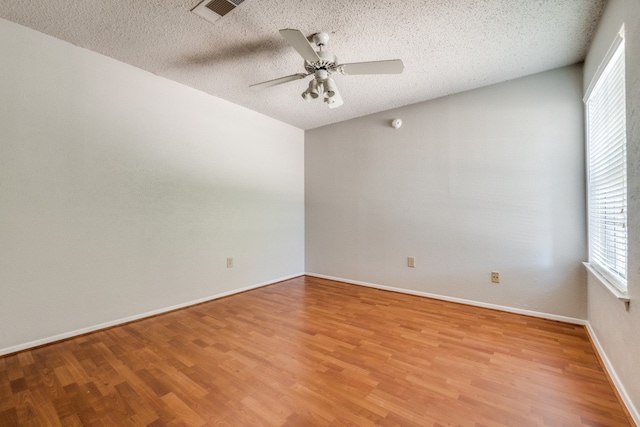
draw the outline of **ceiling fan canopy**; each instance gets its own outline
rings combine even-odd
[[[251,85],[251,89],[258,90],[305,78],[312,75],[314,76],[307,89],[302,94],[303,99],[310,101],[318,98],[322,95],[329,108],[335,108],[343,105],[343,101],[339,93],[335,82],[330,76],[335,73],[346,75],[391,74],[401,74],[404,68],[404,64],[400,59],[353,63],[339,64],[335,55],[324,49],[329,39],[329,35],[323,32],[312,34],[312,40],[319,50],[314,49],[302,32],[296,29],[283,29],[279,32],[304,60],[304,68],[307,73],[299,73]]]

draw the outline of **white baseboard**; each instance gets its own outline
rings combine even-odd
[[[604,364],[604,366],[625,405],[637,426],[640,426],[640,413],[633,403],[616,372],[611,362],[605,352],[597,337],[597,336],[590,323],[587,323],[586,328],[595,347],[600,357]]]
[[[407,294],[425,297],[451,302],[491,309],[518,314],[575,324],[580,325],[587,325],[587,320],[534,311],[487,303],[435,294],[407,289],[375,284],[366,282],[357,281],[336,277],[313,273],[304,273],[308,276],[322,278],[352,284]]]
[[[209,296],[195,300],[104,323],[9,347],[0,350],[0,356],[17,352],[71,338],[104,329],[138,320],[228,296],[248,291],[304,275],[390,291],[487,308],[508,312],[576,324],[585,326],[596,349],[612,381],[637,426],[640,426],[640,413],[633,403],[599,341],[595,332],[588,321],[580,319],[486,303],[424,292],[376,284],[313,273],[300,273]]]
[[[636,425],[640,426],[640,414],[630,398],[611,363],[599,342],[593,329],[587,320],[580,319],[533,311],[486,303],[452,297],[412,290],[381,285],[313,273],[305,273],[307,276],[327,279],[346,283],[402,293],[469,305],[498,310],[512,313],[519,314],[585,326],[595,346],[597,351],[605,366],[605,368],[633,419]]]
[[[0,356],[14,353],[36,347],[71,338],[89,333],[153,316],[206,302],[269,285],[304,275],[304,273],[297,274],[276,279],[217,294],[175,305],[131,316],[68,332],[9,347],[0,349]]]

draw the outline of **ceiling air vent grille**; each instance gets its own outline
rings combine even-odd
[[[246,0],[204,0],[195,7],[192,12],[211,22],[215,22],[235,9],[235,8]]]
[[[225,0],[214,0],[206,4],[206,8],[221,16],[225,15],[237,7],[233,4]]]

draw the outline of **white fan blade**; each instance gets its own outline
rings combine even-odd
[[[324,101],[328,104],[328,108],[333,109],[339,107],[343,105],[343,100],[339,92],[338,93],[336,89],[334,96],[329,99]]]
[[[391,60],[343,64],[338,67],[343,74],[354,75],[379,74],[398,74],[402,73],[404,66],[403,62],[399,59]]]
[[[255,84],[248,87],[254,90],[260,90],[269,87],[278,85],[307,77],[309,74],[300,73],[291,75]]]
[[[308,62],[313,62],[320,61],[321,59],[303,34],[303,33],[296,29],[283,29],[279,31],[283,38],[285,38],[290,45]]]

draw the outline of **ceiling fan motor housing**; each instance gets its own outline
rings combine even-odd
[[[336,71],[337,57],[331,53],[327,51],[317,51],[318,56],[320,57],[320,61],[311,62],[305,61],[304,66],[306,71],[310,73],[315,73],[319,70],[324,70],[329,73]]]

